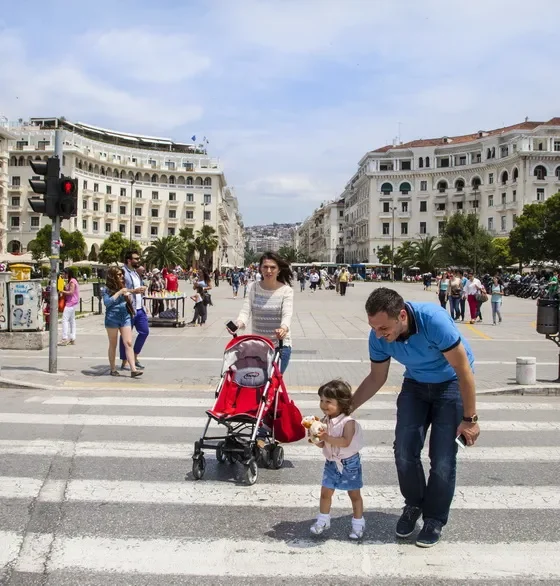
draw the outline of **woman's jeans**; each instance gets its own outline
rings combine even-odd
[[[445,309],[446,308],[447,300],[447,293],[443,291],[440,291],[438,295],[441,306]]]
[[[492,315],[494,325],[496,322],[496,317],[500,318],[499,319],[499,322],[502,322],[501,307],[502,303],[500,302],[491,302],[492,308]]]
[[[286,370],[289,363],[292,351],[291,346],[283,346],[280,350],[280,370],[283,375]]]
[[[436,519],[445,525],[448,519],[449,511],[455,490],[457,445],[455,441],[457,428],[462,420],[463,408],[458,381],[454,380],[438,383],[423,383],[410,379],[404,379],[402,389],[397,401],[397,418],[394,447],[395,458],[400,489],[407,505],[421,508],[425,519]],[[431,425],[431,433],[429,443],[430,472],[427,484],[420,456],[424,445],[427,430]]]
[[[450,306],[450,310],[451,316],[454,320],[459,319],[459,318],[461,314],[460,307],[460,297],[449,296]]]
[[[76,321],[75,314],[77,305],[73,306],[65,306],[62,317],[62,339],[67,340],[74,341],[76,338]]]

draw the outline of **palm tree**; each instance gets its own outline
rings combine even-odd
[[[289,263],[302,262],[302,253],[298,252],[296,248],[289,246],[283,245],[278,251],[278,255]]]
[[[414,254],[413,259],[422,272],[428,272],[432,271],[437,267],[441,251],[441,245],[435,236],[428,236],[421,239],[413,244],[414,250]]]
[[[174,267],[182,264],[185,257],[184,245],[183,240],[176,236],[169,236],[156,239],[144,252],[146,263],[149,267]]]
[[[190,227],[184,227],[179,230],[179,237],[184,241],[185,257],[185,267],[188,268],[194,266],[194,260],[196,249],[196,243],[193,229]]]
[[[215,229],[211,226],[205,225],[195,233],[195,245],[196,249],[199,253],[200,262],[206,266],[210,271],[212,268],[212,253],[217,249],[219,241]]]
[[[395,265],[400,267],[407,268],[411,266],[415,263],[415,251],[413,241],[408,240],[402,243],[402,244],[395,253],[394,262]]]

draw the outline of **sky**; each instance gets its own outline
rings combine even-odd
[[[63,0],[26,0],[19,2],[0,1],[0,117],[17,118],[56,116],[121,131],[167,137],[179,142],[190,142],[190,136],[207,137],[209,154],[221,159],[227,181],[237,195],[245,225],[303,221],[322,203],[339,197],[364,153],[394,141],[464,134],[529,120],[547,120],[560,114],[560,93],[558,25],[560,14],[560,0],[361,0],[103,0],[87,3]]]

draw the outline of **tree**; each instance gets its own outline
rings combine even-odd
[[[407,268],[411,266],[415,263],[414,252],[414,245],[412,241],[408,240],[402,243],[402,244],[395,253],[394,264],[400,267]]]
[[[213,252],[217,249],[219,241],[214,228],[208,225],[204,225],[201,229],[196,231],[195,240],[196,249],[199,253],[200,262],[210,270],[212,269],[212,260]]]
[[[287,245],[283,245],[278,251],[278,255],[289,263],[301,262],[302,255],[298,252],[296,248]]]
[[[85,259],[85,254],[86,244],[83,235],[80,231],[75,230],[71,233],[66,233],[62,238],[63,243],[64,245],[61,251],[61,258],[64,260],[71,258],[73,262],[79,261]]]
[[[98,256],[94,245],[92,245],[88,256],[88,260],[92,262],[97,262],[98,258]]]
[[[501,237],[493,238],[492,245],[492,252],[491,257],[493,268],[503,267],[507,267],[511,265],[515,262],[515,258],[512,256],[510,248],[509,239]]]
[[[441,252],[440,262],[449,266],[468,267],[477,267],[477,272],[485,270],[491,264],[492,238],[488,232],[479,225],[477,215],[456,213],[447,220],[442,235],[440,236]]]
[[[389,245],[385,245],[382,247],[378,248],[377,255],[378,259],[381,264],[392,264],[393,257],[392,254],[392,247]]]
[[[130,240],[125,238],[121,232],[114,232],[107,238],[103,242],[100,248],[99,257],[99,261],[106,264],[117,262],[123,262],[125,254],[129,250],[134,250],[139,253],[141,252],[141,248],[139,244],[133,241],[131,245]]]
[[[244,259],[244,266],[247,266],[246,267],[259,261],[261,255],[258,253],[251,250],[248,243],[245,244]]]
[[[183,240],[184,244],[185,258],[185,266],[186,268],[194,266],[194,261],[196,249],[196,243],[193,229],[190,227],[184,227],[179,230],[179,237]]]
[[[63,263],[70,259],[74,261],[82,260],[85,256],[84,252],[85,246],[85,241],[82,233],[78,231],[70,233],[64,229],[61,229],[61,236],[60,259]],[[51,255],[52,237],[52,224],[47,224],[38,231],[34,240],[29,243],[29,249],[32,254],[32,258],[37,261],[44,257],[48,257]]]
[[[412,259],[414,263],[418,266],[422,273],[434,271],[438,266],[441,254],[441,245],[435,236],[427,236],[422,238],[422,236],[418,242],[414,242],[413,246]]]
[[[156,239],[144,252],[146,263],[148,267],[174,267],[182,264],[185,257],[184,243],[183,239],[177,236],[169,236]]]

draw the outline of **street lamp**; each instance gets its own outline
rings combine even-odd
[[[396,205],[391,207],[392,215],[392,222],[391,245],[391,279],[394,283],[394,241],[395,233],[394,235],[395,225],[395,212],[397,209]]]
[[[130,184],[131,182],[131,195],[130,222],[130,247],[132,250],[133,240],[133,210],[134,206],[133,201],[133,196],[134,194],[133,187],[135,183],[135,179],[131,179]]]
[[[478,191],[475,186],[473,193],[474,197],[474,215],[475,219],[474,228],[473,238],[474,258],[474,274],[476,277],[477,271],[477,238],[478,218],[477,214],[478,204]]]

